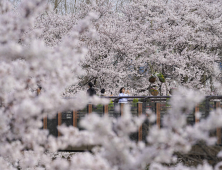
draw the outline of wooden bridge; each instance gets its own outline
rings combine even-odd
[[[92,104],[88,104],[87,107],[82,110],[74,111],[69,111],[58,113],[56,117],[52,119],[44,118],[43,121],[43,128],[48,129],[50,134],[56,136],[61,136],[61,133],[57,130],[57,126],[60,126],[61,124],[65,124],[68,126],[72,126],[77,127],[82,130],[79,126],[79,121],[83,118],[88,114],[95,112],[101,116],[107,114],[108,116],[117,118],[123,115],[123,111],[124,103],[118,103],[119,96],[112,97],[105,97],[111,99],[112,103],[111,101],[108,105],[103,105],[93,106]],[[156,123],[161,129],[162,125],[162,119],[165,114],[167,114],[167,111],[170,107],[169,101],[171,96],[129,96],[123,98],[128,98],[128,103],[132,104],[131,105],[131,111],[133,116],[138,116],[146,113],[146,109],[151,109],[156,115]],[[217,108],[221,108],[221,104],[222,96],[206,96],[204,101],[195,107],[191,113],[187,115],[187,124],[192,125],[207,117],[212,110]],[[196,159],[196,157],[202,158],[203,157],[208,160],[213,157],[215,160],[219,160],[216,156],[218,152],[222,149],[222,145],[221,127],[214,130],[211,135],[217,137],[217,143],[215,146],[209,147],[202,144],[195,145],[189,154],[192,158],[192,159]],[[130,135],[130,139],[138,141],[145,141],[147,135],[151,124],[148,117],[141,127],[139,127],[138,132]],[[72,148],[67,148],[66,152],[67,151],[80,151],[89,150],[93,147],[89,146],[82,146],[84,147]],[[201,117],[197,119],[196,113],[201,111]],[[120,111],[116,111],[114,108],[118,105],[120,106]]]

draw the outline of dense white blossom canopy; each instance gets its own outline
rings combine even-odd
[[[0,170],[34,169],[61,170],[99,170],[142,170],[148,168],[154,170],[181,169],[216,170],[220,168],[221,163],[213,167],[206,162],[195,168],[177,164],[176,152],[188,153],[194,144],[203,141],[208,145],[214,145],[217,139],[210,135],[210,131],[222,126],[222,114],[221,109],[213,110],[207,118],[194,125],[187,125],[186,118],[188,113],[199,103],[204,100],[204,94],[211,94],[213,89],[217,94],[221,94],[220,73],[217,62],[220,62],[221,50],[221,39],[222,3],[218,0],[172,0],[168,2],[161,0],[133,0],[116,12],[112,9],[114,4],[101,1],[91,4],[80,4],[81,10],[75,15],[70,14],[62,15],[53,12],[46,0],[24,0],[15,8],[6,0],[1,0],[0,5],[0,96],[1,103],[0,112]],[[172,79],[163,84],[159,80],[155,83],[162,88],[162,94],[168,94],[168,90],[174,86],[173,81],[177,82],[176,86],[178,89],[172,97],[170,103],[172,107],[163,119],[163,127],[159,128],[155,125],[151,125],[145,142],[130,141],[129,134],[136,132],[146,118],[145,116],[133,117],[128,106],[124,107],[124,115],[118,119],[113,119],[107,116],[100,117],[96,114],[91,114],[85,117],[80,123],[85,130],[81,131],[74,127],[58,126],[62,136],[56,138],[49,134],[48,130],[42,129],[42,118],[46,116],[53,118],[57,112],[82,109],[90,102],[96,104],[106,104],[110,101],[100,99],[96,96],[89,99],[85,92],[80,92],[86,82],[93,81],[97,87],[102,87],[117,92],[120,86],[124,86],[134,89],[137,94],[150,86],[149,75],[161,72],[165,77],[168,76]],[[54,153],[69,146],[81,146],[83,145],[94,145],[92,153],[74,154],[68,158],[60,153],[56,159]],[[72,100],[65,100],[64,96],[73,95]],[[151,116],[155,122],[155,114],[148,111]],[[204,82],[211,80],[209,86]],[[41,94],[36,92],[41,87]],[[145,70],[142,74],[141,67]],[[195,90],[200,89],[202,93]],[[169,166],[173,163],[177,165]]]

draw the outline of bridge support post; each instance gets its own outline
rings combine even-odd
[[[88,104],[87,107],[87,112],[88,114],[92,113],[92,104]]]
[[[217,128],[216,130],[217,140],[217,144],[220,145],[221,145],[221,128]],[[216,109],[221,107],[220,102],[216,102]]]
[[[105,116],[107,114],[108,116],[108,105],[104,105],[103,108],[103,112]]]
[[[43,129],[47,129],[47,116],[43,118]]]
[[[62,123],[62,113],[60,111],[58,114],[58,125],[59,127]],[[58,136],[61,136],[61,134],[58,129]]]
[[[77,127],[77,111],[73,111],[73,126],[76,127]]]
[[[141,116],[142,114],[142,105],[143,103],[142,102],[138,102],[137,104],[137,108],[138,116]],[[142,141],[142,124],[139,128],[138,133],[138,141]]]
[[[199,111],[199,106],[198,104],[195,108],[195,123],[198,123],[199,122],[199,118],[197,118],[197,114]]]
[[[156,107],[155,111],[156,109],[156,123],[159,128],[160,128],[161,123],[161,119],[160,108],[160,103],[156,103],[155,105]]]

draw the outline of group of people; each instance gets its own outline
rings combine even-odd
[[[89,89],[88,87],[87,94],[90,96],[96,95],[96,91],[93,87],[93,83],[89,82],[88,85]],[[129,90],[125,91],[125,88],[123,87],[121,87],[119,91],[119,96],[121,97],[125,96],[129,96]],[[118,102],[121,103],[127,103],[127,98],[120,98]],[[101,95],[99,96],[105,96],[105,89],[103,89],[105,88],[101,89]],[[112,91],[111,94],[110,96],[112,96]]]
[[[87,94],[90,96],[96,95],[96,92],[94,88],[93,89],[93,85],[90,81],[88,84],[89,88],[87,91]],[[99,96],[105,96],[105,89],[103,89],[105,88],[101,89],[101,95]]]

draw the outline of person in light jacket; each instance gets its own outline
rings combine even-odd
[[[129,96],[129,92],[128,89],[126,93],[128,94],[125,94],[125,89],[126,88],[122,87],[119,92],[119,95],[120,97],[125,96]],[[119,103],[127,103],[128,99],[127,101],[127,98],[121,98],[120,100],[119,98]]]

